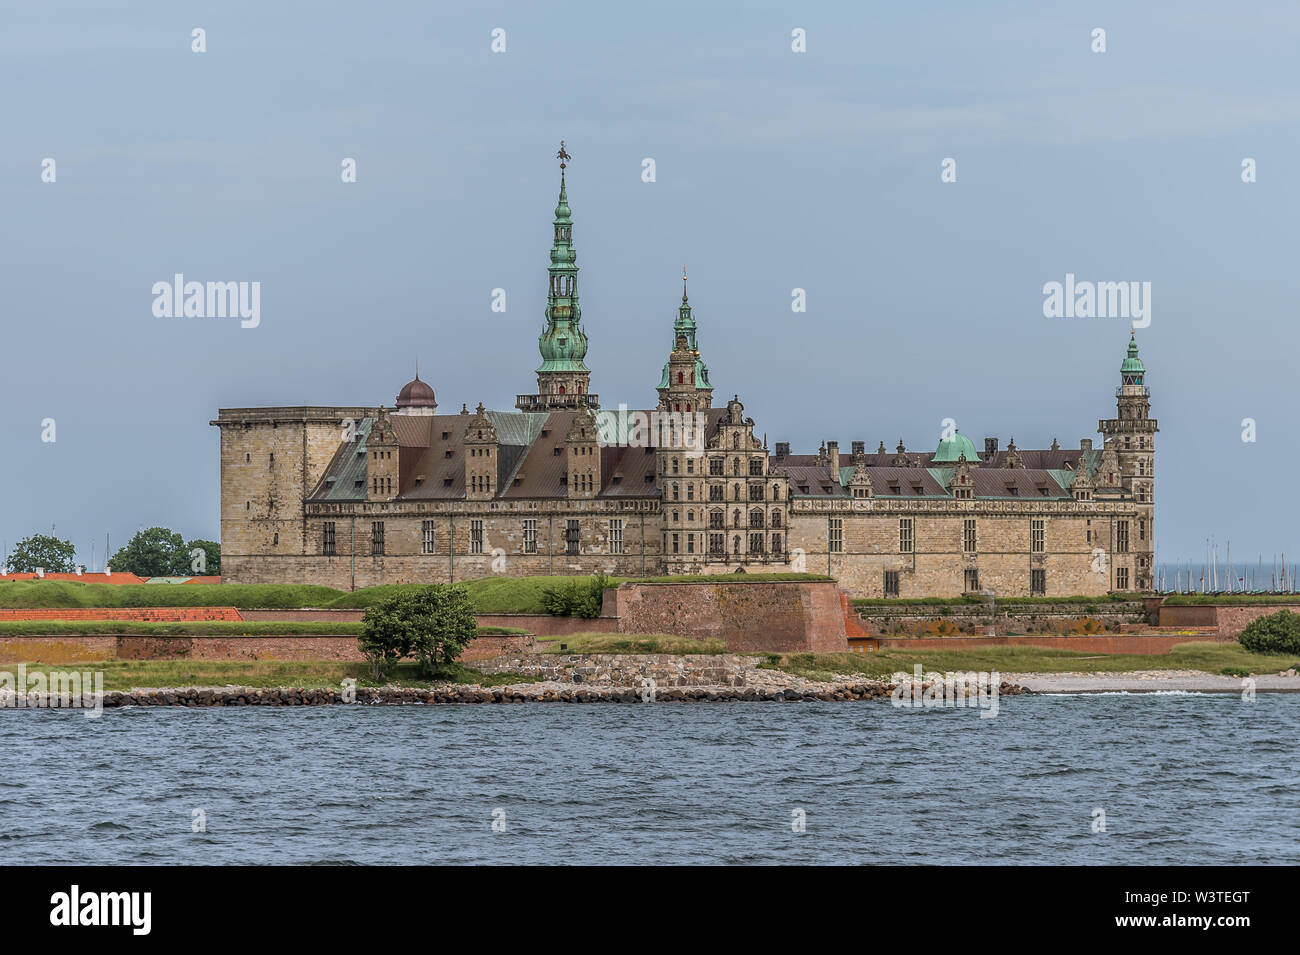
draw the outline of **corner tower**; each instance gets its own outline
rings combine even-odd
[[[1149,416],[1150,406],[1149,390],[1145,382],[1145,367],[1139,356],[1134,333],[1132,332],[1126,356],[1121,366],[1121,385],[1116,389],[1118,418],[1100,420],[1098,429],[1104,437],[1104,446],[1108,451],[1113,447],[1119,466],[1119,484],[1137,505],[1137,526],[1129,537],[1129,549],[1135,554],[1134,589],[1147,590],[1152,589],[1154,541],[1153,521],[1154,513],[1154,435],[1158,430],[1157,421]]]
[[[542,362],[536,371],[538,378],[538,395],[518,395],[516,407],[526,411],[543,411],[578,407],[579,403],[592,407],[599,406],[595,396],[590,394],[590,371],[584,362],[589,342],[582,327],[577,284],[576,254],[572,242],[572,223],[564,171],[570,157],[562,144],[557,156],[561,161],[561,186],[553,226],[553,245],[550,253],[549,280],[544,328],[538,338]]]
[[[696,325],[688,299],[686,283],[686,272],[683,268],[683,297],[673,328],[674,347],[664,368],[658,388],[660,409],[685,412],[704,412],[711,407],[712,386],[709,379],[707,365],[701,360],[696,338]]]

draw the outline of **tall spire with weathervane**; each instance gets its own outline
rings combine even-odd
[[[590,371],[584,362],[589,342],[582,326],[577,287],[576,255],[572,242],[572,223],[564,171],[570,158],[562,142],[556,157],[560,160],[561,186],[555,213],[553,245],[550,253],[549,282],[544,327],[538,339],[542,362],[537,371],[539,395],[519,396],[517,406],[524,410],[545,410],[597,405],[596,396],[590,395]]]

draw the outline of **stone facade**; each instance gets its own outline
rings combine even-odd
[[[590,385],[566,186],[556,212],[537,394],[519,396],[515,410],[438,413],[432,388],[417,378],[402,389],[393,412],[383,407],[223,408],[212,423],[221,429],[221,527],[224,580],[240,583],[302,582],[349,588],[400,582],[446,582],[495,575],[608,574],[622,576],[790,571],[830,574],[854,596],[910,598],[993,591],[999,596],[1099,594],[1150,590],[1153,570],[1155,421],[1135,340],[1122,365],[1115,418],[1100,419],[1101,449],[1085,438],[1075,448],[1021,449],[988,437],[982,452],[963,434],[946,435],[934,451],[868,451],[860,440],[843,456],[838,441],[824,441],[815,454],[791,454],[784,441],[771,450],[737,396],[717,409],[685,286],[652,411],[602,411]]]

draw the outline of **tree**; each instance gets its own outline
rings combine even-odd
[[[18,542],[6,561],[10,572],[33,573],[39,568],[43,568],[46,572],[74,572],[75,548],[71,541],[63,540],[51,535],[38,535],[30,536]]]
[[[114,572],[131,573],[141,577],[153,577],[177,575],[177,568],[184,567],[183,575],[191,575],[189,568],[190,560],[182,537],[166,528],[152,527],[139,532],[108,561],[108,568]]]
[[[219,542],[199,539],[193,539],[186,544],[181,567],[174,568],[172,573],[178,576],[186,576],[221,575],[221,551]],[[200,564],[200,556],[195,554],[195,550],[202,551]]]
[[[1258,617],[1251,621],[1242,631],[1238,639],[1241,646],[1251,652],[1279,654],[1300,654],[1300,615],[1287,610],[1283,610],[1276,613]]]
[[[367,609],[363,619],[363,631],[358,644],[362,653],[371,664],[376,678],[393,663],[407,656],[414,656],[418,662],[421,676],[431,675],[437,668],[453,663],[476,633],[477,623],[468,591],[464,586],[438,584],[403,592],[379,602]]]

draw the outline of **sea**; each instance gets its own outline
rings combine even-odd
[[[887,702],[452,705],[114,709],[93,720],[74,710],[0,710],[0,748],[8,768],[0,777],[0,849],[14,864],[876,864],[1300,864],[1299,694],[1237,695],[1162,693],[1007,697],[991,719],[974,709],[900,709]]]

